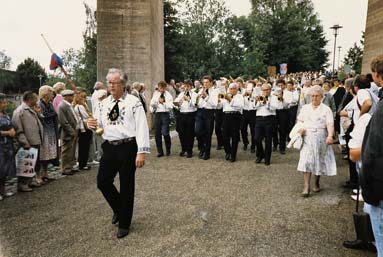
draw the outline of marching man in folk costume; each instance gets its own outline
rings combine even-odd
[[[249,142],[248,135],[248,127],[250,127],[250,133],[251,137],[250,144],[251,152],[255,154],[255,141],[254,134],[256,114],[256,110],[254,108],[254,102],[256,95],[256,91],[254,87],[254,82],[252,81],[248,81],[247,84],[246,88],[244,91],[243,95],[244,101],[243,116],[241,126],[241,132],[243,143],[243,149],[246,151],[248,147]]]
[[[284,96],[284,92],[286,88],[286,84],[284,80],[282,79],[281,79],[276,82],[277,86],[273,94],[277,96],[278,101],[282,103],[282,109],[276,110],[276,129],[274,133],[273,144],[274,145],[273,150],[276,151],[277,149],[278,144],[279,146],[279,150],[281,154],[285,154],[286,148],[286,142],[287,136],[289,132],[288,130],[289,124],[289,112],[288,110],[289,106],[287,102],[285,100],[283,96]]]
[[[198,102],[199,108],[202,108],[202,114],[196,125],[196,131],[197,137],[199,141],[199,146],[200,150],[199,157],[204,160],[210,159],[211,144],[214,127],[214,121],[215,117],[214,112],[217,107],[218,103],[218,91],[212,87],[212,78],[209,76],[204,76],[202,81],[203,85],[203,90],[199,93],[200,95]]]
[[[185,156],[185,153],[187,158],[191,158],[193,153],[192,151],[194,142],[194,133],[195,123],[196,107],[197,93],[192,90],[193,82],[187,79],[184,84],[184,91],[179,94],[174,103],[179,106],[179,110],[180,112],[177,118],[177,126],[180,140],[182,149],[179,156]]]
[[[257,156],[256,163],[260,163],[264,158],[265,162],[265,165],[270,165],[271,156],[272,148],[272,139],[276,126],[276,110],[282,108],[282,102],[278,100],[277,96],[271,94],[271,84],[263,84],[261,88],[261,93],[256,99],[255,104],[255,108],[257,111],[256,115],[255,136],[255,140],[257,145],[256,156]],[[262,141],[265,137],[265,149],[263,146]]]
[[[157,150],[158,154],[157,157],[161,157],[165,155],[164,154],[162,144],[162,136],[164,137],[166,150],[166,155],[169,156],[171,149],[171,140],[169,131],[170,119],[170,112],[173,108],[173,98],[171,94],[167,90],[167,83],[164,81],[160,81],[158,84],[158,89],[154,93],[150,103],[150,110],[154,115],[154,122],[155,138]]]
[[[223,95],[221,100],[223,107],[223,135],[224,147],[226,155],[225,159],[235,163],[237,153],[238,145],[240,138],[240,128],[242,117],[242,113],[244,105],[244,100],[242,95],[238,91],[238,86],[235,82],[229,85],[229,93]]]
[[[137,167],[139,168],[143,166],[145,162],[145,154],[150,152],[149,131],[146,116],[141,102],[137,97],[124,93],[127,80],[127,76],[120,70],[116,69],[110,69],[106,77],[108,85],[108,89],[111,95],[102,101],[100,110],[95,113],[95,118],[88,118],[88,127],[92,129],[103,129],[102,137],[105,141],[102,145],[103,153],[100,163],[97,179],[97,185],[114,213],[112,221],[113,224],[119,223],[118,228],[117,238],[121,238],[128,235],[132,219],[134,203],[135,179],[135,172]],[[120,193],[113,184],[117,172],[119,173],[120,185]]]

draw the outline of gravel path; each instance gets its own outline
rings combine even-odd
[[[149,157],[146,166],[137,172],[137,181],[135,210],[130,235],[122,240],[116,239],[116,227],[111,224],[111,212],[96,186],[96,169],[80,172],[76,175],[56,180],[30,193],[19,193],[0,202],[0,256],[45,256],[49,257],[68,256],[110,257],[117,256],[284,256],[320,256],[327,257],[348,256],[376,256],[365,252],[348,250],[342,247],[343,240],[355,238],[352,216],[354,204],[350,199],[348,191],[344,191],[340,186],[347,178],[346,162],[338,159],[338,176],[321,179],[323,191],[306,199],[300,196],[303,180],[302,175],[295,170],[299,153],[290,149],[286,155],[273,153],[271,166],[267,167],[263,164],[255,164],[255,155],[239,150],[238,160],[235,164],[224,161],[224,152],[212,150],[212,159],[208,161],[199,160],[196,156],[190,159],[179,157],[178,138],[174,140],[172,156],[156,159],[155,149]]]

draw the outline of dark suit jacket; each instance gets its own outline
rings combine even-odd
[[[58,117],[60,128],[61,135],[61,139],[66,142],[70,141],[74,138],[76,134],[77,120],[75,116],[74,111],[70,108],[72,108],[67,102],[63,101],[59,104],[58,111]]]

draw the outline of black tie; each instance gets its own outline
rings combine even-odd
[[[109,119],[112,121],[116,121],[119,115],[119,108],[118,104],[119,100],[115,100],[115,102],[114,100],[115,104],[109,114]]]

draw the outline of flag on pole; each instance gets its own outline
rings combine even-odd
[[[63,66],[63,62],[62,60],[57,54],[53,53],[51,57],[50,66],[50,70],[55,70],[59,67],[62,67]]]

